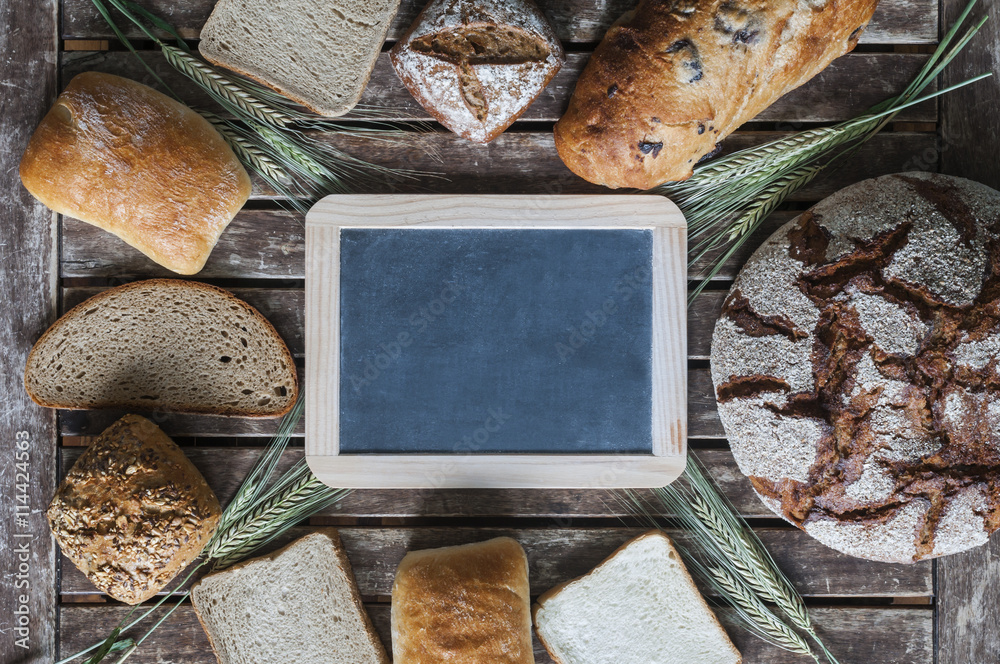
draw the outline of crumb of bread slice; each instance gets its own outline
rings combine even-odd
[[[298,377],[293,357],[274,327],[255,309],[226,290],[198,282],[169,279],[153,279],[124,285],[99,293],[68,311],[36,342],[26,362],[24,383],[29,396],[42,406],[65,409],[117,409],[143,412],[162,411],[252,417],[279,417],[293,408],[298,392]]]
[[[389,659],[362,604],[353,573],[335,529],[323,529],[300,538],[277,552],[247,561],[205,577],[192,587],[191,598],[197,614],[209,638],[220,664],[259,664],[265,662],[281,662],[289,664],[315,664],[325,662],[342,662],[354,664],[389,664]]]
[[[400,0],[286,0],[276,5],[272,0],[220,0],[202,30],[199,51],[210,62],[258,81],[321,115],[331,117],[343,115],[356,105],[369,79],[392,19],[396,13]]]
[[[539,597],[533,611],[534,622],[539,638],[554,660],[562,664],[620,664],[624,662],[655,662],[659,664],[740,664],[742,657],[697,589],[668,536],[654,529],[627,542],[588,574],[555,587]]]

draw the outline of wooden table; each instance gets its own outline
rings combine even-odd
[[[125,610],[100,594],[56,551],[43,516],[56,483],[89,439],[116,417],[107,413],[57,413],[34,406],[24,393],[21,377],[27,350],[58,313],[106,286],[167,273],[110,235],[73,219],[60,219],[34,201],[18,183],[17,164],[31,131],[73,74],[94,69],[150,81],[133,57],[116,44],[89,0],[0,0],[0,85],[0,257],[0,298],[6,311],[0,329],[2,391],[0,473],[0,651],[4,662],[50,662],[102,637]],[[753,496],[729,454],[715,407],[708,372],[708,341],[725,289],[752,247],[798,210],[846,185],[871,176],[911,169],[937,170],[970,177],[1000,189],[1000,81],[994,80],[905,112],[893,129],[873,139],[853,160],[807,187],[719,274],[717,285],[690,309],[690,441],[808,600],[825,640],[844,663],[926,662],[976,664],[1000,660],[1000,543],[964,554],[909,566],[873,564],[834,553],[773,516]],[[388,598],[395,566],[407,550],[483,539],[501,533],[518,537],[529,553],[533,595],[589,569],[633,533],[606,492],[585,491],[359,491],[311,522],[339,526],[372,617],[388,644]],[[443,172],[448,179],[429,179],[397,189],[457,193],[600,193],[564,168],[554,150],[550,130],[595,42],[632,0],[542,0],[542,4],[567,47],[568,63],[520,122],[487,147],[471,145],[442,130],[411,134],[401,143],[371,143],[341,136],[330,140],[374,162]],[[781,100],[725,143],[729,151],[807,126],[846,118],[901,89],[925,60],[941,29],[959,13],[963,0],[884,0],[857,51],[840,59],[810,83]],[[259,186],[252,200],[231,225],[198,278],[233,289],[273,320],[301,362],[303,351],[303,229],[301,216],[285,211]],[[223,501],[229,498],[275,423],[158,415],[160,425],[180,442]],[[210,648],[189,606],[184,606],[129,662],[214,662]],[[383,53],[364,98],[402,121],[427,119],[396,78]],[[943,79],[947,84],[998,66],[1000,5],[984,0],[978,14],[992,13],[993,23]],[[144,4],[195,39],[214,0],[145,0]],[[768,646],[735,627],[724,609],[721,616],[749,663],[808,661]],[[204,100],[154,53],[142,56],[196,104]],[[406,0],[389,34],[397,39],[423,3]],[[16,646],[18,610],[27,616],[29,649]],[[30,439],[28,466],[16,467],[15,445]],[[367,191],[391,191],[388,183],[372,182]],[[302,451],[288,452],[289,464]],[[539,649],[538,662],[551,661]]]

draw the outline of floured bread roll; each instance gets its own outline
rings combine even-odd
[[[887,562],[910,562],[954,553],[984,544],[1000,521],[1000,192],[964,179],[925,173],[904,173],[865,181],[840,191],[779,229],[748,261],[727,298],[712,341],[712,373],[721,417],[738,463],[766,505],[822,542],[849,555]]]

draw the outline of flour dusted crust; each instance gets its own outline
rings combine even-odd
[[[545,87],[564,63],[565,57],[561,44],[544,16],[531,0],[432,0],[418,17],[407,33],[392,49],[390,57],[397,74],[417,101],[440,122],[453,132],[473,142],[484,143],[491,141],[517,119]]]
[[[860,182],[829,197],[775,232],[746,263],[724,304],[712,343],[712,374],[721,417],[738,464],[767,506],[822,542],[842,552],[874,560],[905,563],[958,552],[983,544],[1000,525],[1000,192],[967,180],[935,174],[905,173]]]

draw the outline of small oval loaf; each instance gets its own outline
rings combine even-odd
[[[832,60],[853,49],[874,11],[878,0],[644,0],[610,28],[581,75],[565,115],[555,124],[555,144],[561,158],[572,171],[588,181],[614,188],[628,187],[647,189],[666,182],[689,178],[696,162],[716,149],[718,142],[787,93],[822,71]]]
[[[232,150],[211,123],[190,108],[142,84],[110,74],[87,72],[76,75],[33,133],[19,166],[22,184],[39,201],[57,213],[72,216],[114,234],[157,263],[181,275],[200,272],[219,237],[251,194],[251,180]]]

